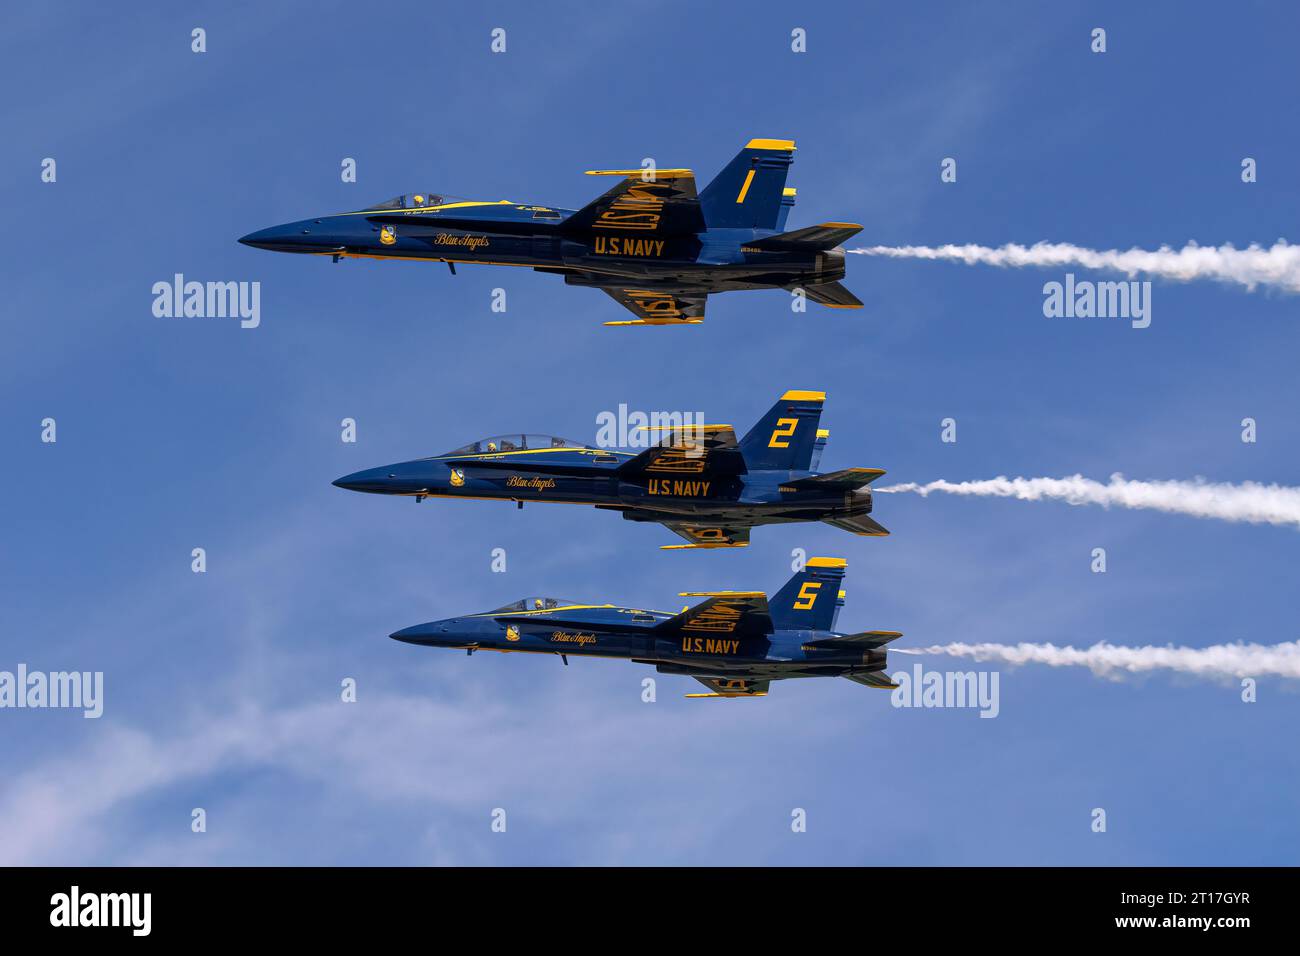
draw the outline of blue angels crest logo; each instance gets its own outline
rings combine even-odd
[[[458,468],[453,468],[450,473],[450,484],[454,487],[463,487],[465,480],[463,470]]]

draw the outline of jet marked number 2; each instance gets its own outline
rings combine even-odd
[[[789,448],[789,439],[797,429],[798,419],[790,418],[780,418],[777,423],[777,427],[773,430],[768,447],[773,448]]]
[[[821,586],[821,582],[813,581],[807,581],[802,586],[797,599],[792,606],[796,610],[808,610],[812,609]]]

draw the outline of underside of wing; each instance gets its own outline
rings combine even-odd
[[[687,698],[730,698],[767,696],[770,680],[762,680],[727,678],[707,678],[698,676],[694,678],[709,688],[709,693],[686,694]]]
[[[638,317],[634,320],[611,321],[603,323],[608,326],[671,325],[698,324],[704,320],[707,296],[706,292],[686,294],[673,290],[619,289],[602,287],[614,300]]]
[[[688,544],[668,545],[660,546],[665,550],[747,547],[750,542],[750,527],[733,527],[681,522],[664,522],[664,526],[688,541]]]

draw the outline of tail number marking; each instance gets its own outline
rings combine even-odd
[[[790,418],[782,418],[777,421],[777,426],[773,431],[768,446],[770,448],[789,448],[789,440],[796,430],[798,423],[798,419]]]
[[[793,609],[798,610],[810,610],[814,605],[819,590],[821,586],[821,582],[813,581],[807,581],[802,586],[797,599],[793,605]]]

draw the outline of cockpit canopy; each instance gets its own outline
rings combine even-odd
[[[560,607],[570,607],[580,603],[579,602],[549,597],[527,597],[497,609],[491,613],[553,610]]]
[[[402,209],[425,208],[440,205],[446,202],[450,198],[442,194],[427,192],[418,192],[411,194],[404,194],[370,207],[372,209]]]
[[[447,456],[456,455],[487,454],[525,450],[575,448],[587,448],[591,447],[578,442],[550,435],[524,434],[509,434],[483,439],[463,446],[446,453]]]

